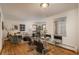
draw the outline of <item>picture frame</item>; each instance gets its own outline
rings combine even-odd
[[[18,26],[16,25],[14,25],[14,29],[17,30],[18,30]]]

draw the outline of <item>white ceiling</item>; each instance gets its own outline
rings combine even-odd
[[[2,6],[4,18],[6,19],[19,20],[24,20],[37,19],[42,19],[56,14],[59,13],[72,9],[77,8],[77,4],[75,3],[76,4],[72,3],[50,3],[49,7],[47,8],[42,8],[40,7],[40,3],[18,3],[14,4],[16,3],[11,3],[7,4],[3,3],[5,4],[0,4]]]

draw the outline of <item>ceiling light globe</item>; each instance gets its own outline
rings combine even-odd
[[[42,3],[41,6],[42,8],[46,8],[50,5],[47,3]]]

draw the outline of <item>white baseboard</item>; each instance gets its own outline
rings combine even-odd
[[[58,45],[64,48],[70,49],[71,50],[76,51],[78,50],[74,47],[64,44],[62,44]]]
[[[78,50],[74,47],[69,46],[65,44],[62,44],[58,45],[58,46],[69,49],[75,51],[76,51]],[[48,41],[48,43],[53,44],[55,43]]]

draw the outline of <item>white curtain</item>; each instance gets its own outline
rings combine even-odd
[[[62,19],[57,19],[55,22],[55,34],[65,36],[66,34],[66,20],[63,18],[64,19],[60,18]]]

